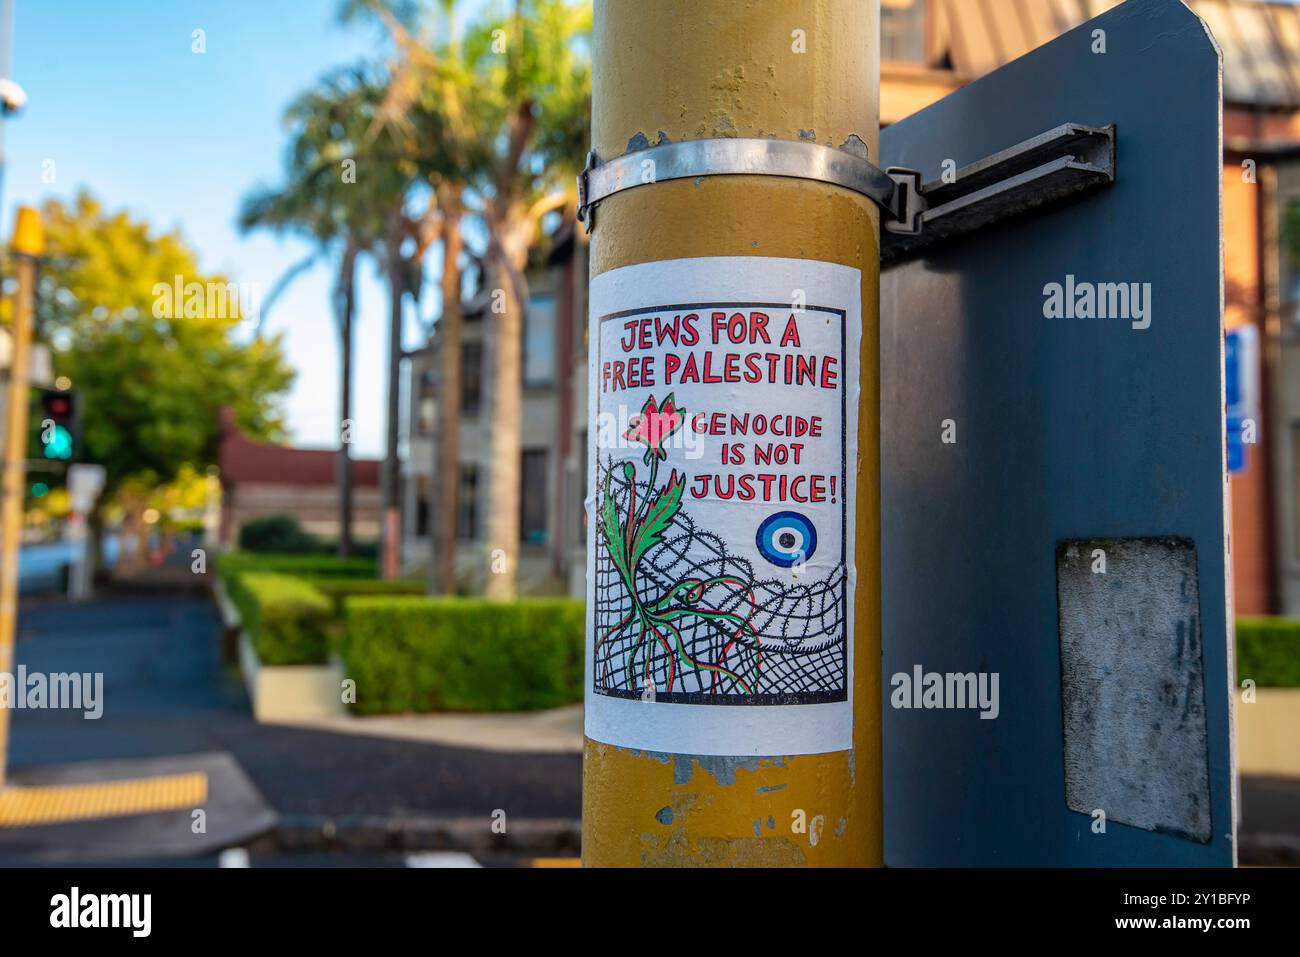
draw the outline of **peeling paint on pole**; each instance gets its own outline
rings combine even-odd
[[[878,215],[870,200],[835,186],[767,176],[712,176],[660,182],[603,201],[592,236],[593,358],[600,350],[599,319],[614,312],[655,307],[661,327],[693,302],[731,302],[715,310],[744,316],[746,345],[712,341],[711,311],[703,312],[697,361],[710,352],[712,392],[695,394],[718,406],[746,401],[745,359],[736,359],[742,381],[727,383],[726,353],[776,352],[789,315],[843,381],[782,403],[772,388],[773,412],[828,417],[822,398],[841,403],[843,434],[818,443],[816,473],[825,475],[824,502],[798,501],[812,493],[791,461],[768,469],[774,500],[749,508],[721,509],[716,485],[687,503],[696,526],[716,533],[773,581],[796,580],[783,561],[802,549],[808,579],[833,578],[842,555],[842,622],[817,623],[830,663],[840,654],[842,674],[792,675],[786,687],[764,686],[778,655],[760,663],[751,631],[706,661],[670,631],[624,634],[619,652],[598,668],[594,625],[587,665],[589,725],[584,758],[584,863],[600,866],[727,866],[867,865],[880,863]],[[834,146],[851,143],[875,161],[878,147],[878,4],[809,0],[674,0],[642,4],[596,1],[593,147],[606,160],[653,144],[714,137],[769,137]],[[590,487],[589,544],[594,564],[603,520],[615,534],[647,492],[659,500],[671,476],[687,477],[681,448],[653,461],[626,448],[606,464],[628,480],[610,515],[601,514],[608,467]],[[663,384],[665,349],[655,348],[653,388],[638,378],[645,368],[621,369],[630,410],[627,432],[655,440],[661,432],[631,420],[638,413],[671,430],[701,410],[690,406],[691,388]],[[720,581],[715,594],[700,586],[717,572],[677,593],[697,610],[735,613],[747,620],[747,595]],[[687,603],[658,604],[663,593],[638,572],[629,591],[661,612]],[[754,332],[755,312],[768,316],[772,349]],[[749,636],[748,671],[728,665]],[[589,446],[596,446],[600,422],[592,420]],[[593,393],[603,385],[599,366],[593,370]],[[717,441],[705,450],[719,465]],[[739,305],[739,298],[775,307]]]

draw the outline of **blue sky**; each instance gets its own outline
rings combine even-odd
[[[280,274],[310,250],[304,242],[261,234],[241,237],[233,222],[242,197],[257,183],[279,183],[285,135],[280,117],[289,101],[331,68],[380,54],[379,31],[364,24],[340,25],[334,0],[17,0],[11,75],[29,94],[26,110],[6,123],[2,204],[7,237],[14,207],[87,188],[111,208],[123,207],[160,228],[178,227],[199,254],[201,267],[268,290]],[[300,278],[270,312],[267,330],[284,333],[288,354],[299,375],[284,408],[295,443],[330,446],[337,438],[337,351],[329,309],[330,269],[323,266]],[[354,393],[354,450],[361,455],[378,455],[383,445],[386,333],[384,288],[369,261],[363,262]],[[206,54],[191,53],[191,34],[196,27],[206,31]],[[41,182],[44,161],[55,160],[56,182]],[[415,318],[408,316],[407,347],[420,340]]]

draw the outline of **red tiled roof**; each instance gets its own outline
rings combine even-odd
[[[238,430],[228,409],[222,409],[219,466],[223,483],[236,484],[240,482],[293,485],[333,485],[336,481],[337,451],[325,449],[303,449],[260,442],[249,439]],[[353,458],[352,463],[353,482],[355,487],[378,487],[380,478],[380,464],[378,460]]]

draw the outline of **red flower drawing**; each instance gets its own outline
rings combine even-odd
[[[637,634],[625,658],[626,686],[635,687],[635,656],[644,649],[643,681],[650,685],[652,662],[648,646],[657,642],[669,663],[666,690],[671,692],[677,677],[677,665],[712,674],[715,689],[718,675],[732,679],[747,695],[754,692],[762,659],[758,633],[751,621],[755,604],[753,583],[725,574],[705,580],[690,577],[674,583],[654,601],[638,593],[638,569],[646,554],[664,541],[679,512],[687,480],[674,469],[663,489],[657,485],[659,462],[666,459],[665,441],[685,424],[685,410],[677,407],[672,393],[659,406],[651,395],[623,438],[647,446],[643,459],[650,471],[645,494],[639,498],[635,464],[625,460],[622,470],[627,490],[626,513],[624,517],[613,484],[613,468],[607,473],[599,520],[606,548],[632,603],[632,610],[597,641],[597,649],[606,641]],[[718,662],[710,663],[692,656],[680,630],[683,623],[700,619],[736,627]],[[756,653],[755,674],[748,680],[722,663],[743,632],[753,637]],[[714,608],[702,603],[709,591],[725,584],[739,589],[749,599],[751,614],[743,617],[736,608]]]
[[[645,462],[649,465],[652,456],[662,460],[668,458],[664,445],[668,438],[682,427],[685,421],[684,410],[676,407],[674,394],[670,393],[661,406],[657,405],[654,395],[648,398],[640,414],[631,419],[629,430],[623,435],[626,440],[647,445],[647,451],[644,457]]]

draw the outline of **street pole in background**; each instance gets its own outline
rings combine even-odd
[[[879,480],[879,211],[858,191],[791,171],[801,159],[879,161],[879,7],[877,0],[595,0],[593,148],[585,190],[602,163],[623,162],[623,185],[596,208],[591,229],[591,436],[621,410],[632,417],[592,446],[586,709],[582,852],[586,866],[870,866],[882,863]],[[708,429],[706,415],[798,413],[819,430],[796,450],[788,441],[762,444],[800,461],[756,468],[754,440]],[[800,389],[781,377],[786,357],[810,357],[825,374]],[[719,489],[754,472],[771,473],[771,492],[745,500]],[[691,527],[685,561],[644,533],[666,514],[678,515],[662,536],[680,542]],[[731,378],[727,353],[758,353],[755,366]],[[668,444],[692,433],[703,443],[699,458]],[[701,139],[721,144],[719,151],[661,150]],[[771,141],[796,160],[780,174]],[[738,137],[751,144],[717,162]],[[658,330],[672,327],[678,338],[665,344]],[[687,375],[688,361],[713,371]],[[670,179],[655,158],[676,166]]]
[[[0,674],[12,674],[17,610],[18,555],[23,510],[30,388],[29,375],[38,257],[43,251],[43,234],[39,213],[34,209],[22,206],[17,212],[11,248],[17,285],[14,296],[12,329],[13,345],[8,385],[0,494]],[[4,786],[7,763],[9,708],[0,706],[0,786]]]
[[[93,551],[98,536],[89,535],[88,522],[106,482],[106,471],[103,465],[92,463],[74,463],[68,467],[66,479],[71,508],[68,518],[68,540],[73,544],[73,557],[70,569],[68,596],[70,601],[86,601],[92,597],[95,562]]]

